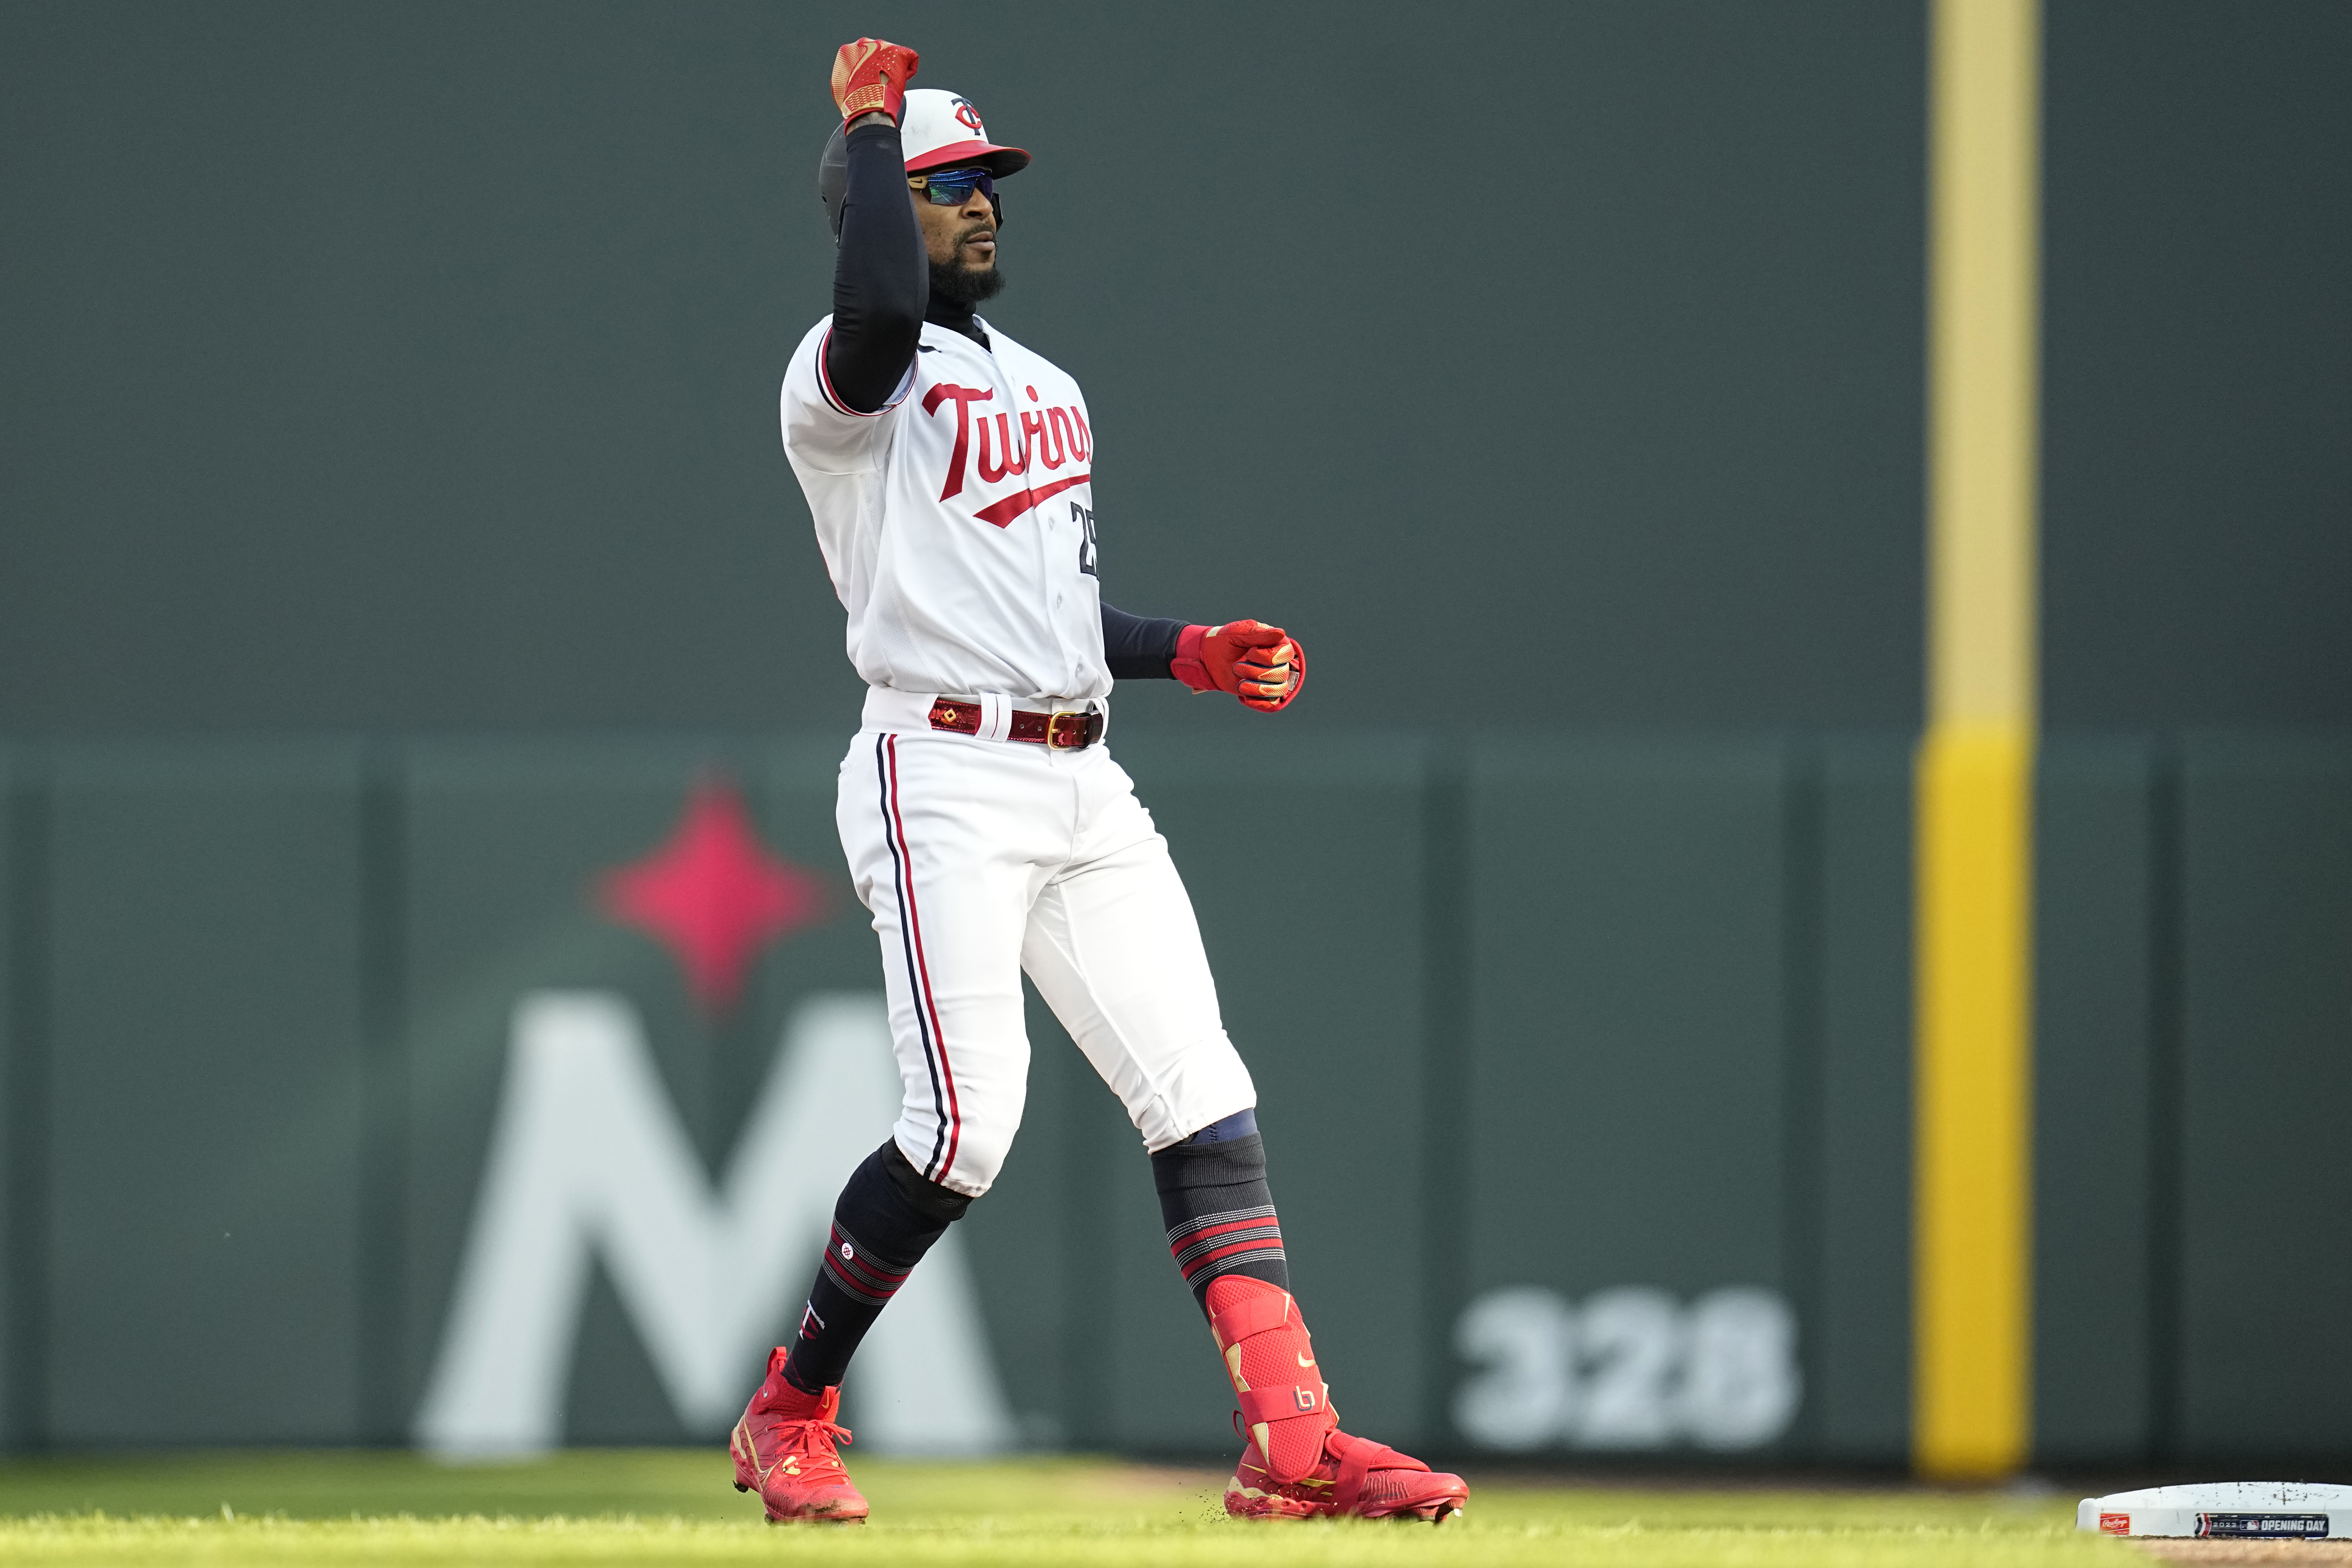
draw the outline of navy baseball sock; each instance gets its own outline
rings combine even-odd
[[[892,1141],[871,1154],[855,1170],[837,1201],[831,1235],[784,1369],[784,1376],[804,1393],[815,1394],[838,1384],[864,1335],[925,1253],[968,1208],[972,1199],[922,1179]]]
[[[1171,1253],[1206,1313],[1206,1295],[1212,1279],[1236,1272],[1288,1289],[1286,1264],[1279,1227],[1267,1181],[1263,1142],[1253,1111],[1244,1110],[1151,1156],[1154,1176]]]

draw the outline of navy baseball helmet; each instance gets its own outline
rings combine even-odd
[[[982,167],[998,180],[1018,172],[1031,163],[1031,155],[1023,149],[991,142],[977,109],[963,96],[937,89],[909,89],[906,93],[900,128],[906,169],[909,174],[946,167]],[[845,126],[835,125],[820,158],[818,190],[833,234],[838,237],[846,190]]]

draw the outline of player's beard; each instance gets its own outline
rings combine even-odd
[[[995,296],[1005,285],[1000,267],[994,265],[978,271],[965,266],[963,243],[958,243],[954,259],[947,263],[929,262],[930,290],[933,298],[946,300],[969,310]]]

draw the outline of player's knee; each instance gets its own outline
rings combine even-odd
[[[961,1141],[948,1184],[956,1190],[976,1196],[983,1194],[993,1184],[1010,1152],[1013,1130],[967,1126],[964,1138]]]
[[[984,1194],[993,1184],[1008,1154],[1012,1140],[1010,1129],[1001,1133],[967,1123],[951,1141],[926,1136],[911,1148],[902,1131],[898,1141],[901,1153],[917,1172],[926,1173],[926,1179],[971,1199]]]
[[[925,1179],[893,1138],[858,1169],[861,1177],[870,1169],[899,1201],[900,1229],[914,1233],[925,1225],[933,1227],[920,1244],[926,1250],[937,1235],[963,1215],[975,1195],[957,1192]],[[837,1210],[836,1221],[845,1223],[849,1215]]]

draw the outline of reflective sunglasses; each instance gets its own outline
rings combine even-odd
[[[993,204],[995,200],[993,177],[984,169],[974,167],[933,172],[908,177],[909,187],[924,192],[933,205],[958,206],[968,201],[975,189]]]

